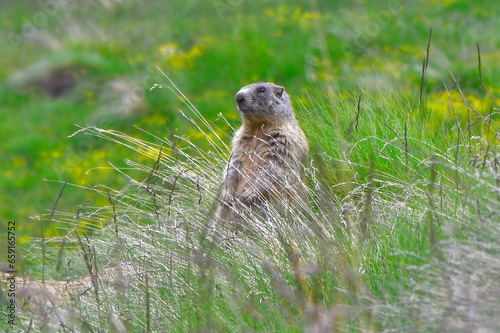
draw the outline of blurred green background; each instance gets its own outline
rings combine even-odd
[[[0,68],[0,194],[1,234],[8,220],[17,220],[18,241],[25,242],[28,236],[40,236],[39,216],[50,211],[64,182],[77,185],[66,187],[57,209],[75,214],[81,204],[92,198],[91,205],[107,204],[81,187],[106,186],[117,188],[124,185],[124,179],[111,166],[124,167],[128,152],[118,145],[84,135],[69,136],[79,129],[76,125],[119,130],[134,136],[145,135],[134,127],[140,127],[158,136],[185,135],[195,142],[199,134],[178,111],[186,109],[182,101],[167,89],[149,89],[156,83],[169,84],[156,67],[160,67],[207,119],[213,123],[220,135],[229,140],[232,134],[229,125],[217,116],[222,113],[232,126],[239,126],[239,117],[232,97],[241,86],[257,81],[272,81],[285,86],[295,103],[307,103],[307,93],[314,90],[335,96],[335,87],[372,93],[393,93],[404,98],[418,96],[429,31],[432,26],[432,41],[427,75],[425,100],[436,116],[428,122],[430,128],[439,128],[441,122],[452,119],[447,109],[448,101],[442,82],[452,89],[451,99],[459,100],[450,70],[458,80],[470,103],[480,105],[487,102],[479,84],[476,42],[481,46],[483,80],[494,93],[500,85],[500,42],[498,38],[500,3],[491,1],[435,0],[374,2],[370,1],[263,1],[224,0],[214,1],[188,0],[181,1],[87,0],[41,0],[37,1],[3,1],[0,5],[0,54],[2,61]],[[47,225],[47,237],[58,233],[55,225]]]

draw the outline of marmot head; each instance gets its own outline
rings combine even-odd
[[[280,121],[284,118],[294,118],[293,112],[289,100],[289,98],[283,87],[270,83],[253,83],[242,88],[235,96],[236,103],[244,121],[255,123],[264,123]]]

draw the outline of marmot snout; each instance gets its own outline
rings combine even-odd
[[[272,199],[285,201],[296,190],[297,184],[302,183],[300,178],[303,173],[303,163],[307,160],[308,150],[308,144],[304,134],[296,120],[288,96],[283,87],[270,83],[255,83],[244,87],[234,96],[243,121],[241,128],[236,133],[232,142],[232,151],[224,173],[220,203],[217,215],[224,222],[239,211],[238,205],[249,205],[258,204]]]

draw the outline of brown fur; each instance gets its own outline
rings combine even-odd
[[[308,143],[295,118],[288,96],[282,87],[269,83],[256,83],[242,88],[235,97],[244,124],[236,133],[232,142],[232,152],[225,170],[219,208],[217,214],[218,218],[225,222],[240,214],[240,208],[258,205],[271,199],[283,202],[295,191],[303,172],[303,163],[307,160],[308,150]]]

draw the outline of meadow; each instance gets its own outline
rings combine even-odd
[[[178,331],[389,332],[495,332],[500,298],[499,277],[498,111],[499,77],[498,5],[488,2],[434,1],[371,3],[366,2],[298,1],[174,1],[143,3],[96,1],[32,2],[31,12],[21,3],[1,4],[2,39],[0,50],[4,64],[0,69],[2,104],[0,190],[4,193],[0,208],[2,233],[10,219],[18,223],[19,269],[30,283],[19,301],[17,331],[157,332]],[[231,136],[240,123],[233,95],[243,85],[257,81],[270,81],[285,85],[311,146],[310,162],[304,166],[309,197],[290,207],[285,215],[249,219],[241,235],[217,228],[212,219]],[[56,291],[50,297],[38,291],[41,287]]]

